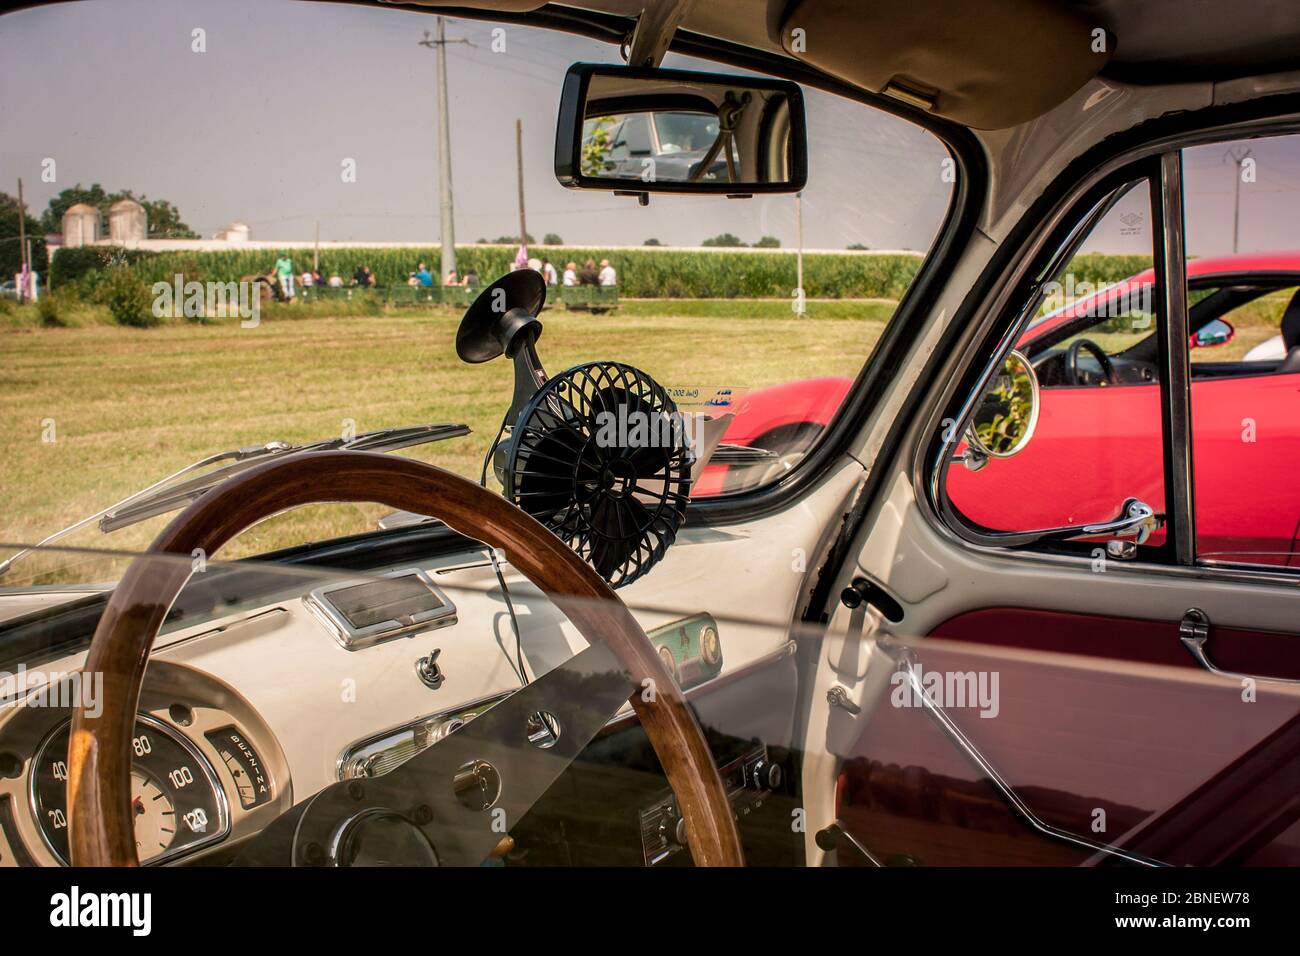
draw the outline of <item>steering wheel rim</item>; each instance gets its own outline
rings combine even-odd
[[[651,702],[638,692],[629,699],[665,771],[686,824],[689,847],[697,866],[743,866],[743,854],[728,798],[697,720],[646,634],[612,588],[559,539],[529,515],[480,485],[429,464],[375,453],[324,450],[296,454],[249,469],[196,500],[160,533],[146,553],[134,560],[114,590],[95,631],[84,670],[103,674],[102,709],[92,717],[80,703],[73,709],[68,768],[69,848],[73,866],[139,866],[130,811],[130,743],[150,650],[168,610],[189,577],[188,563],[149,561],[149,555],[192,555],[196,549],[209,556],[252,523],[293,507],[320,502],[373,502],[438,518],[451,527],[504,552],[511,564],[549,597],[574,598],[565,604],[566,615],[589,642],[605,641],[637,684],[654,679],[656,691]]]
[[[1081,337],[1072,341],[1067,350],[1064,361],[1067,378],[1070,385],[1080,385],[1078,365],[1078,359],[1080,351],[1088,351],[1097,361],[1106,382],[1113,385],[1119,383],[1114,366],[1106,352],[1093,340]]]

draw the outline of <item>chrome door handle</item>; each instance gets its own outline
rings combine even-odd
[[[1018,532],[1001,532],[986,536],[994,543],[1003,547],[1018,547],[1046,541],[1067,541],[1085,537],[1103,536],[1132,538],[1136,545],[1145,544],[1151,534],[1161,526],[1162,521],[1151,506],[1136,498],[1130,497],[1121,504],[1118,515],[1111,520],[1079,526],[1064,527]]]
[[[1247,680],[1296,685],[1300,684],[1300,680],[1284,678],[1244,674],[1226,671],[1219,668],[1210,660],[1206,646],[1209,638],[1210,621],[1205,612],[1198,608],[1190,608],[1180,621],[1179,632],[1181,642],[1201,667],[1216,676],[1236,680]]]

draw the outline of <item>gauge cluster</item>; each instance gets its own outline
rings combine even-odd
[[[254,835],[293,804],[287,762],[270,729],[235,690],[188,666],[156,659],[150,663],[132,738],[131,803],[138,856],[142,864],[153,865],[210,857],[233,849],[245,838]],[[69,859],[67,792],[71,712],[67,706],[42,706],[50,700],[65,699],[56,694],[35,695],[0,719],[0,865],[68,865]]]

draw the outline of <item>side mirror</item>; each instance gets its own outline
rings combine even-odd
[[[743,195],[800,191],[807,181],[806,123],[802,91],[793,82],[665,69],[642,69],[596,64],[574,64],[565,77],[557,126],[555,165],[557,180],[567,187],[646,194],[652,192]]]
[[[1225,344],[1232,340],[1235,334],[1235,328],[1225,320],[1216,318],[1203,325],[1191,336],[1190,347],[1195,348],[1213,347]]]
[[[978,470],[988,463],[989,458],[1011,458],[1023,450],[1032,437],[1037,423],[1040,405],[1040,390],[1036,373],[1028,358],[1020,352],[1013,350],[1008,354],[1000,371],[994,378],[974,416],[965,436],[969,448],[963,459],[968,469]]]

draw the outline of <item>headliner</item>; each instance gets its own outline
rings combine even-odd
[[[1116,52],[1104,73],[1133,82],[1159,82],[1222,79],[1300,68],[1300,5],[1294,0],[1059,0],[1063,5],[1075,8],[1117,37]],[[774,37],[780,16],[791,4],[790,0],[697,0],[683,25],[685,29],[774,53],[783,52]],[[648,0],[568,0],[564,5],[630,17],[638,15]],[[863,0],[864,18],[888,15],[888,5],[874,0]],[[958,0],[957,6],[968,6],[971,0]]]

